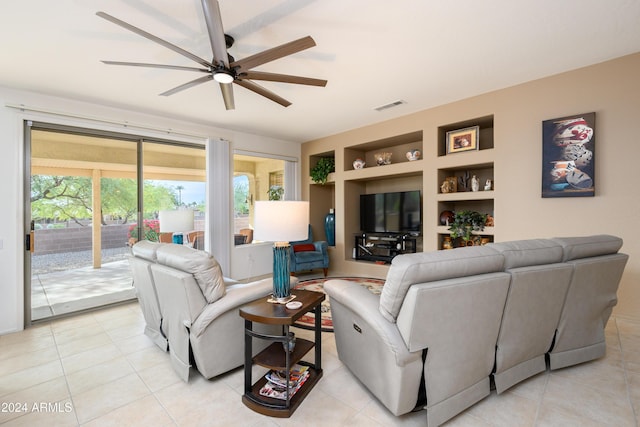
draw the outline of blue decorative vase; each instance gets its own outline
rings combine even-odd
[[[285,302],[290,295],[290,277],[289,254],[289,245],[281,242],[275,242],[273,249],[273,296],[276,301],[281,302]]]
[[[335,216],[334,211],[335,210],[331,209],[325,218],[325,231],[327,242],[329,246],[335,246]]]

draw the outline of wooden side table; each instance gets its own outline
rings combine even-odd
[[[326,297],[325,293],[303,290],[294,290],[295,300],[301,302],[302,306],[297,309],[289,309],[283,304],[268,303],[266,297],[245,305],[241,307],[239,313],[245,320],[245,353],[244,376],[244,393],[242,400],[245,405],[255,411],[264,415],[283,418],[289,418],[322,376],[321,357],[321,313],[320,306]],[[287,399],[283,400],[260,395],[259,391],[268,380],[263,376],[252,385],[252,363],[266,367],[273,370],[289,372],[294,364],[298,363],[309,367],[309,376],[297,392],[292,396],[287,395]],[[289,345],[289,329],[301,316],[312,310],[315,314],[314,342],[296,337],[295,346],[292,352],[285,352],[283,344]],[[270,335],[253,332],[253,322],[272,325],[282,325],[282,335]],[[252,358],[252,338],[274,341],[269,346]],[[301,361],[302,357],[315,347],[315,364]]]

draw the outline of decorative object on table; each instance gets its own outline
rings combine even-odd
[[[485,184],[484,187],[484,191],[489,191],[493,190],[493,184],[491,179],[487,179]]]
[[[471,190],[470,185],[470,175],[469,171],[465,171],[462,175],[458,177],[458,191],[463,192],[469,191]]]
[[[325,218],[324,224],[326,237],[328,246],[335,246],[335,215],[334,210],[335,209],[331,208]]]
[[[487,214],[480,214],[478,211],[464,210],[455,212],[454,219],[450,226],[449,230],[453,239],[461,238],[466,246],[474,244],[472,237],[473,232],[478,232],[484,230],[487,218]]]
[[[420,158],[421,154],[420,150],[414,149],[412,149],[406,153],[406,156],[409,161],[413,161],[421,159]]]
[[[185,240],[184,237],[184,233],[194,230],[194,211],[191,209],[186,209],[183,208],[175,210],[163,210],[159,211],[159,221],[160,233],[172,233],[172,242],[178,244],[183,244]]]
[[[274,242],[273,251],[273,297],[276,302],[285,304],[291,300],[290,283],[289,253],[290,247],[289,241],[307,238],[309,218],[309,203],[304,201],[255,201],[255,222],[254,239],[258,240]]]
[[[595,195],[595,182],[594,178],[595,170],[595,112],[543,121],[542,197],[591,197]]]
[[[458,130],[451,131],[446,133],[446,153],[449,154],[479,149],[479,125]]]
[[[474,193],[475,192],[479,191],[479,180],[476,175],[473,175],[471,179],[471,189]]]
[[[267,192],[268,192],[268,200],[275,201],[282,200],[282,199],[284,195],[284,189],[282,186],[278,185],[274,185],[270,186]]]
[[[455,216],[454,212],[449,210],[445,210],[440,213],[440,224],[443,225],[449,226],[450,223],[452,223]]]
[[[357,158],[353,163],[353,168],[357,170],[359,169],[363,169],[365,167],[366,163],[363,159],[359,158]]]
[[[335,159],[332,157],[321,157],[317,162],[310,172],[310,176],[313,182],[318,183],[323,185],[326,184],[328,175],[335,171]]]
[[[374,154],[374,157],[378,166],[391,164],[391,160],[392,154],[391,152],[380,152],[382,153],[378,153]]]
[[[454,175],[453,177],[446,177],[443,182],[440,188],[442,193],[453,193],[457,192],[457,179]]]
[[[453,249],[453,243],[450,236],[446,236],[443,238],[442,249],[445,250]]]

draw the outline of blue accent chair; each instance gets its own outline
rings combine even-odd
[[[325,277],[327,276],[329,263],[328,249],[328,245],[326,241],[313,241],[313,235],[311,225],[308,226],[308,237],[306,240],[290,242],[290,271],[292,274],[304,271],[318,269],[322,268]]]

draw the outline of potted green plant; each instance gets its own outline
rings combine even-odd
[[[466,210],[455,212],[453,220],[450,224],[449,230],[452,238],[461,238],[464,242],[465,246],[469,245],[469,241],[471,240],[473,231],[483,231],[485,227],[487,216],[486,214],[481,214],[477,211]]]
[[[284,189],[282,186],[276,185],[272,185],[268,190],[268,197],[270,201],[277,201],[281,200],[284,194]]]
[[[318,183],[323,185],[326,184],[328,175],[335,171],[335,159],[332,157],[324,157],[319,159],[315,166],[310,170],[310,176],[313,182]]]

